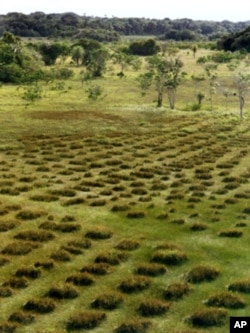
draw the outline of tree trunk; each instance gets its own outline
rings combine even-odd
[[[163,94],[161,90],[159,93],[158,91],[158,94],[157,107],[161,107],[162,105],[163,98]]]
[[[168,94],[169,104],[172,111],[175,107],[175,103],[176,89],[168,89],[168,92],[167,90]]]
[[[239,98],[240,100],[240,119],[243,120],[243,110],[245,102],[244,98],[241,94]]]

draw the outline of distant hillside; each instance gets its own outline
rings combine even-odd
[[[193,20],[185,18],[181,19],[171,20],[167,18],[161,20],[144,18],[120,18],[114,17],[110,18],[104,17],[82,16],[73,13],[53,14],[46,14],[42,12],[37,12],[27,15],[17,12],[13,12],[6,15],[0,15],[0,37],[5,30],[22,37],[40,37],[57,38],[62,37],[73,38],[78,36],[85,37],[89,37],[101,40],[116,40],[122,35],[154,35],[161,39],[186,40],[214,40],[226,35],[238,32],[246,28],[250,25],[250,21],[234,23],[229,21],[224,21],[220,22],[210,21]]]

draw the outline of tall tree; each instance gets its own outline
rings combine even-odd
[[[245,102],[245,97],[248,92],[249,92],[250,88],[250,74],[247,74],[239,73],[235,79],[234,81],[234,85],[237,90],[239,101],[240,115],[240,119],[243,120],[243,113]]]

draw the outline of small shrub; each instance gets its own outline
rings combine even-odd
[[[56,303],[52,300],[48,298],[36,298],[38,299],[33,299],[28,301],[23,307],[24,310],[31,311],[43,314],[44,313],[49,313],[53,311],[56,307]]]
[[[111,310],[115,309],[123,302],[123,298],[120,294],[116,293],[104,293],[106,294],[99,295],[91,304],[92,307],[95,308],[100,308],[106,310]]]
[[[78,296],[78,292],[75,288],[70,285],[64,285],[62,286],[55,286],[51,288],[50,289],[46,295],[48,297],[58,299],[72,299],[77,297]]]
[[[145,333],[152,325],[153,324],[149,321],[138,319],[130,319],[130,320],[123,322],[117,329],[116,327],[115,333]]]
[[[35,316],[33,314],[22,312],[24,311],[17,311],[10,315],[10,316],[7,321],[14,322],[25,325],[31,324],[35,319]]]
[[[168,286],[166,290],[164,290],[163,295],[165,299],[170,300],[177,300],[188,294],[191,290],[191,289],[188,283],[183,283],[177,282]]]
[[[24,277],[32,279],[36,279],[36,278],[40,277],[41,273],[42,272],[38,269],[36,269],[28,267],[23,267],[25,268],[20,268],[16,271],[15,276],[18,277]]]
[[[36,231],[38,230],[25,230],[27,231],[22,231],[15,235],[14,238],[19,239],[36,242],[45,242],[54,239],[54,234],[48,231],[42,230]]]
[[[155,252],[152,257],[152,262],[154,262],[172,266],[179,265],[183,263],[188,260],[188,259],[187,255],[183,252],[179,250],[159,250]]]
[[[228,290],[233,291],[245,293],[250,293],[250,279],[242,279],[231,283],[228,287]]]
[[[95,228],[90,230],[86,232],[85,237],[97,240],[110,239],[113,234],[113,232],[106,228],[101,227],[97,227]]]
[[[237,309],[244,308],[246,305],[245,301],[240,297],[230,292],[224,291],[226,292],[223,292],[217,293],[209,297],[206,301],[206,305],[216,307],[223,307],[233,309]]]
[[[197,327],[204,327],[220,326],[224,325],[227,317],[227,311],[223,309],[203,309],[205,310],[200,310],[192,314],[189,318],[190,323],[194,326]]]
[[[166,267],[164,265],[156,263],[144,263],[146,264],[141,264],[137,267],[136,272],[136,273],[140,275],[144,275],[153,277],[165,274],[167,271]]]
[[[102,321],[106,319],[106,315],[104,312],[94,311],[85,311],[74,314],[70,317],[67,322],[66,326],[68,330],[77,330],[88,329],[92,329],[100,325]]]
[[[138,310],[142,316],[150,316],[161,315],[167,312],[169,309],[171,305],[170,303],[164,302],[157,299],[148,299],[150,300],[143,301],[140,305],[138,309]]]
[[[131,293],[138,292],[142,291],[146,289],[150,286],[151,282],[151,281],[148,277],[140,276],[134,276],[134,277],[127,279],[123,281],[119,284],[119,288],[122,292],[127,293]]]
[[[187,275],[187,281],[193,283],[198,283],[208,281],[208,282],[212,281],[216,278],[217,278],[220,273],[218,269],[215,267],[208,265],[198,265],[191,269]]]
[[[219,233],[219,237],[225,237],[238,238],[242,236],[243,234],[243,232],[237,229],[227,229],[229,230],[224,230]]]
[[[139,242],[132,239],[124,239],[120,241],[115,247],[116,249],[128,251],[132,251],[138,249],[140,247],[140,243]]]
[[[100,275],[105,275],[109,273],[111,271],[110,266],[110,265],[106,263],[100,262],[101,263],[96,263],[87,265],[83,267],[80,271],[82,272],[86,272],[91,274]]]
[[[89,274],[85,272],[81,272],[83,273],[76,273],[69,276],[66,280],[66,282],[69,282],[74,284],[75,285],[84,286],[88,286],[92,285],[95,281],[93,277]]]

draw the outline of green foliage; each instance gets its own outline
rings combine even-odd
[[[34,102],[42,98],[42,87],[36,84],[35,85],[31,85],[26,87],[22,96],[23,99],[29,102]]]
[[[96,101],[103,93],[103,88],[99,85],[91,85],[87,90],[86,88],[87,95],[88,93],[88,98],[93,101]]]
[[[38,50],[41,54],[45,65],[51,65],[55,64],[56,61],[59,56],[65,56],[69,54],[70,50],[69,45],[65,44],[67,43],[57,42],[53,42],[55,43],[42,43],[38,46]]]
[[[147,39],[149,40],[144,40],[132,42],[129,47],[129,53],[133,55],[147,56],[151,56],[156,54],[160,51],[160,47],[156,42],[154,39]]]

